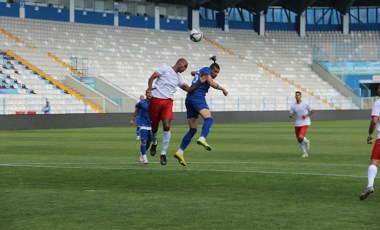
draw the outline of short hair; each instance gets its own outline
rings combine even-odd
[[[295,94],[299,93],[300,94],[302,95],[303,94],[299,91],[296,91]]]

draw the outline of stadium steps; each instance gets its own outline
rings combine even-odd
[[[282,76],[269,68],[264,66],[260,63],[255,62],[256,66],[262,69],[278,79],[279,79],[288,84],[297,88],[310,96],[315,98],[323,103],[328,106],[335,109],[339,109],[338,107],[317,95],[310,91],[306,88],[299,85],[288,79],[281,77]],[[237,54],[233,52],[229,49],[205,36],[204,37],[205,40],[210,43],[217,48],[222,50],[227,53],[240,59],[246,60],[246,58]]]
[[[65,91],[67,91],[67,93],[72,95],[79,99],[80,101],[85,102],[85,101],[84,97],[77,92],[63,84],[41,70],[24,59],[20,57],[8,49],[6,52],[7,55],[12,57],[28,68],[52,83],[54,85]],[[103,113],[104,113],[104,110],[94,103],[90,101],[86,101],[91,107],[93,109],[98,112]]]

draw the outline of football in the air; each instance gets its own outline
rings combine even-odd
[[[192,29],[190,33],[190,37],[191,41],[196,42],[202,41],[201,40],[203,36],[203,33],[198,29]]]

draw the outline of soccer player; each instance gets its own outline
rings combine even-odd
[[[310,142],[311,141],[306,138],[306,134],[307,130],[311,123],[311,121],[310,117],[313,113],[313,111],[311,107],[308,103],[302,101],[302,94],[300,91],[296,91],[298,92],[295,92],[295,96],[296,102],[291,105],[289,117],[291,118],[295,117],[295,132],[298,142],[303,154],[302,156],[303,158],[308,157],[308,152],[307,152],[310,148]]]
[[[136,126],[136,140],[140,140],[139,129],[140,131],[140,115],[141,109],[140,112],[137,114],[135,122]],[[143,100],[144,100],[144,95],[140,95],[140,101]],[[137,104],[136,102],[135,109],[136,107],[139,102]]]
[[[377,173],[377,166],[379,165],[380,159],[380,126],[379,122],[380,110],[380,99],[378,99],[374,102],[371,115],[372,116],[371,121],[369,127],[369,134],[367,138],[367,142],[368,144],[372,144],[372,134],[375,130],[376,128],[377,134],[377,138],[372,151],[370,164],[368,168],[368,183],[367,187],[364,191],[360,196],[360,200],[365,200],[370,194],[374,192],[374,181],[376,177]],[[378,93],[380,97],[380,86],[379,84]]]
[[[138,102],[135,107],[135,111],[130,121],[130,124],[133,125],[135,121],[137,116],[139,116],[139,123],[140,121],[139,130],[139,136],[141,140],[140,151],[140,162],[144,162],[142,163],[147,164],[149,163],[146,154],[147,148],[148,150],[151,142],[151,123],[149,113],[149,104],[150,96],[147,92],[146,94],[146,99],[143,99]]]
[[[174,94],[178,87],[189,93],[192,92],[199,87],[202,83],[206,81],[206,78],[201,78],[199,83],[191,87],[185,83],[180,73],[184,72],[188,68],[188,63],[186,59],[180,58],[173,67],[166,65],[159,67],[151,76],[148,81],[148,86],[147,93],[152,96],[150,101],[149,112],[152,125],[152,145],[149,153],[153,156],[156,154],[158,131],[159,123],[161,120],[163,124],[162,149],[160,159],[161,165],[167,165],[166,152],[169,145],[171,136],[170,129],[171,120],[173,119],[173,113],[172,111]],[[153,83],[155,80],[155,87],[153,87]]]
[[[180,147],[177,151],[174,156],[179,162],[181,165],[186,166],[186,162],[184,158],[184,151],[190,143],[197,130],[198,118],[199,113],[204,121],[201,134],[197,141],[198,144],[203,146],[206,150],[211,151],[211,146],[205,141],[211,129],[213,123],[213,119],[208,105],[206,101],[206,94],[211,86],[215,89],[221,90],[226,97],[229,93],[221,86],[213,80],[218,76],[220,70],[220,66],[216,62],[216,57],[214,56],[209,59],[214,62],[208,67],[204,67],[197,71],[192,71],[191,73],[194,77],[191,85],[195,85],[199,83],[199,78],[203,76],[207,78],[206,82],[193,92],[187,94],[185,103],[187,111],[187,116],[189,127],[189,131],[185,135],[182,140]]]

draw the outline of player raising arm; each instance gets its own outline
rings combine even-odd
[[[188,63],[186,59],[180,58],[173,67],[166,65],[159,67],[151,76],[148,81],[148,87],[147,92],[151,97],[149,108],[149,112],[152,125],[152,144],[150,152],[153,157],[156,153],[159,122],[162,121],[163,125],[162,148],[160,159],[161,165],[166,165],[167,162],[166,157],[166,152],[169,145],[171,136],[170,129],[171,120],[173,119],[173,113],[172,111],[174,94],[178,87],[187,92],[190,93],[199,87],[202,83],[206,81],[205,77],[201,78],[199,82],[195,85],[190,86],[185,83],[180,73],[184,72],[188,68]],[[155,83],[155,87],[153,87],[153,82]]]
[[[198,144],[203,146],[206,150],[211,151],[211,146],[205,141],[211,129],[213,123],[213,119],[208,105],[206,101],[206,95],[210,87],[213,87],[214,89],[221,90],[226,97],[228,93],[224,88],[213,80],[218,76],[220,70],[220,66],[216,62],[216,57],[214,56],[210,58],[213,62],[210,67],[204,67],[197,71],[192,71],[191,73],[194,77],[192,84],[193,85],[199,84],[200,77],[206,77],[208,80],[192,93],[188,93],[186,99],[185,103],[187,111],[187,117],[189,126],[189,130],[184,136],[179,149],[177,151],[174,156],[179,162],[181,165],[186,166],[186,162],[184,158],[184,151],[190,143],[197,130],[198,118],[200,114],[204,121],[201,134],[197,141]]]

